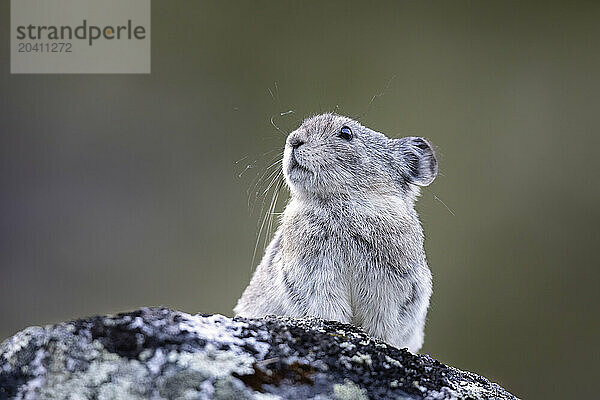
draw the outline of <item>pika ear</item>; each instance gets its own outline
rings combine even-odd
[[[395,139],[396,155],[397,159],[401,166],[402,175],[405,180],[416,185],[423,186],[427,186],[433,182],[437,175],[438,171],[438,163],[432,145],[426,139],[419,137],[407,137],[400,139]]]

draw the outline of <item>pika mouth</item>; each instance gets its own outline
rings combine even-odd
[[[293,151],[292,151],[291,155],[290,160],[289,170],[292,171],[296,170],[297,171],[301,171],[307,173],[311,172],[308,168],[299,163]]]

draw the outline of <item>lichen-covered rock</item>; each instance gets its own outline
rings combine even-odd
[[[95,317],[46,327],[31,327],[6,340],[0,347],[0,399],[145,399],[263,399],[312,399],[316,400],[385,399],[516,399],[509,392],[481,377],[446,366],[424,355],[414,355],[405,350],[397,349],[371,338],[354,326],[314,318],[296,319],[284,317],[268,317],[264,319],[227,318],[219,315],[191,315],[171,310],[154,308],[139,310],[114,316]]]

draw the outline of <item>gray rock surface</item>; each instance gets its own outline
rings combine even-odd
[[[499,386],[478,375],[449,367],[425,355],[415,355],[371,338],[354,326],[313,318],[297,319],[282,317],[271,317],[255,320],[236,318],[232,319],[217,315],[193,315],[161,308],[144,309],[112,316],[93,317],[46,327],[29,327],[0,345],[0,399],[176,399],[316,399],[349,400],[354,399],[516,399]]]

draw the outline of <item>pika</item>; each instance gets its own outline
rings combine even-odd
[[[432,145],[425,139],[417,137],[393,139],[363,126],[353,119],[335,114],[327,113],[308,118],[286,138],[283,162],[283,172],[291,195],[283,213],[280,224],[249,284],[234,309],[236,315],[246,317],[261,317],[271,314],[295,317],[314,316],[360,326],[369,334],[397,347],[417,352],[423,344],[426,315],[432,290],[432,277],[426,261],[423,232],[414,205],[421,186],[428,186],[437,177],[438,165]]]

